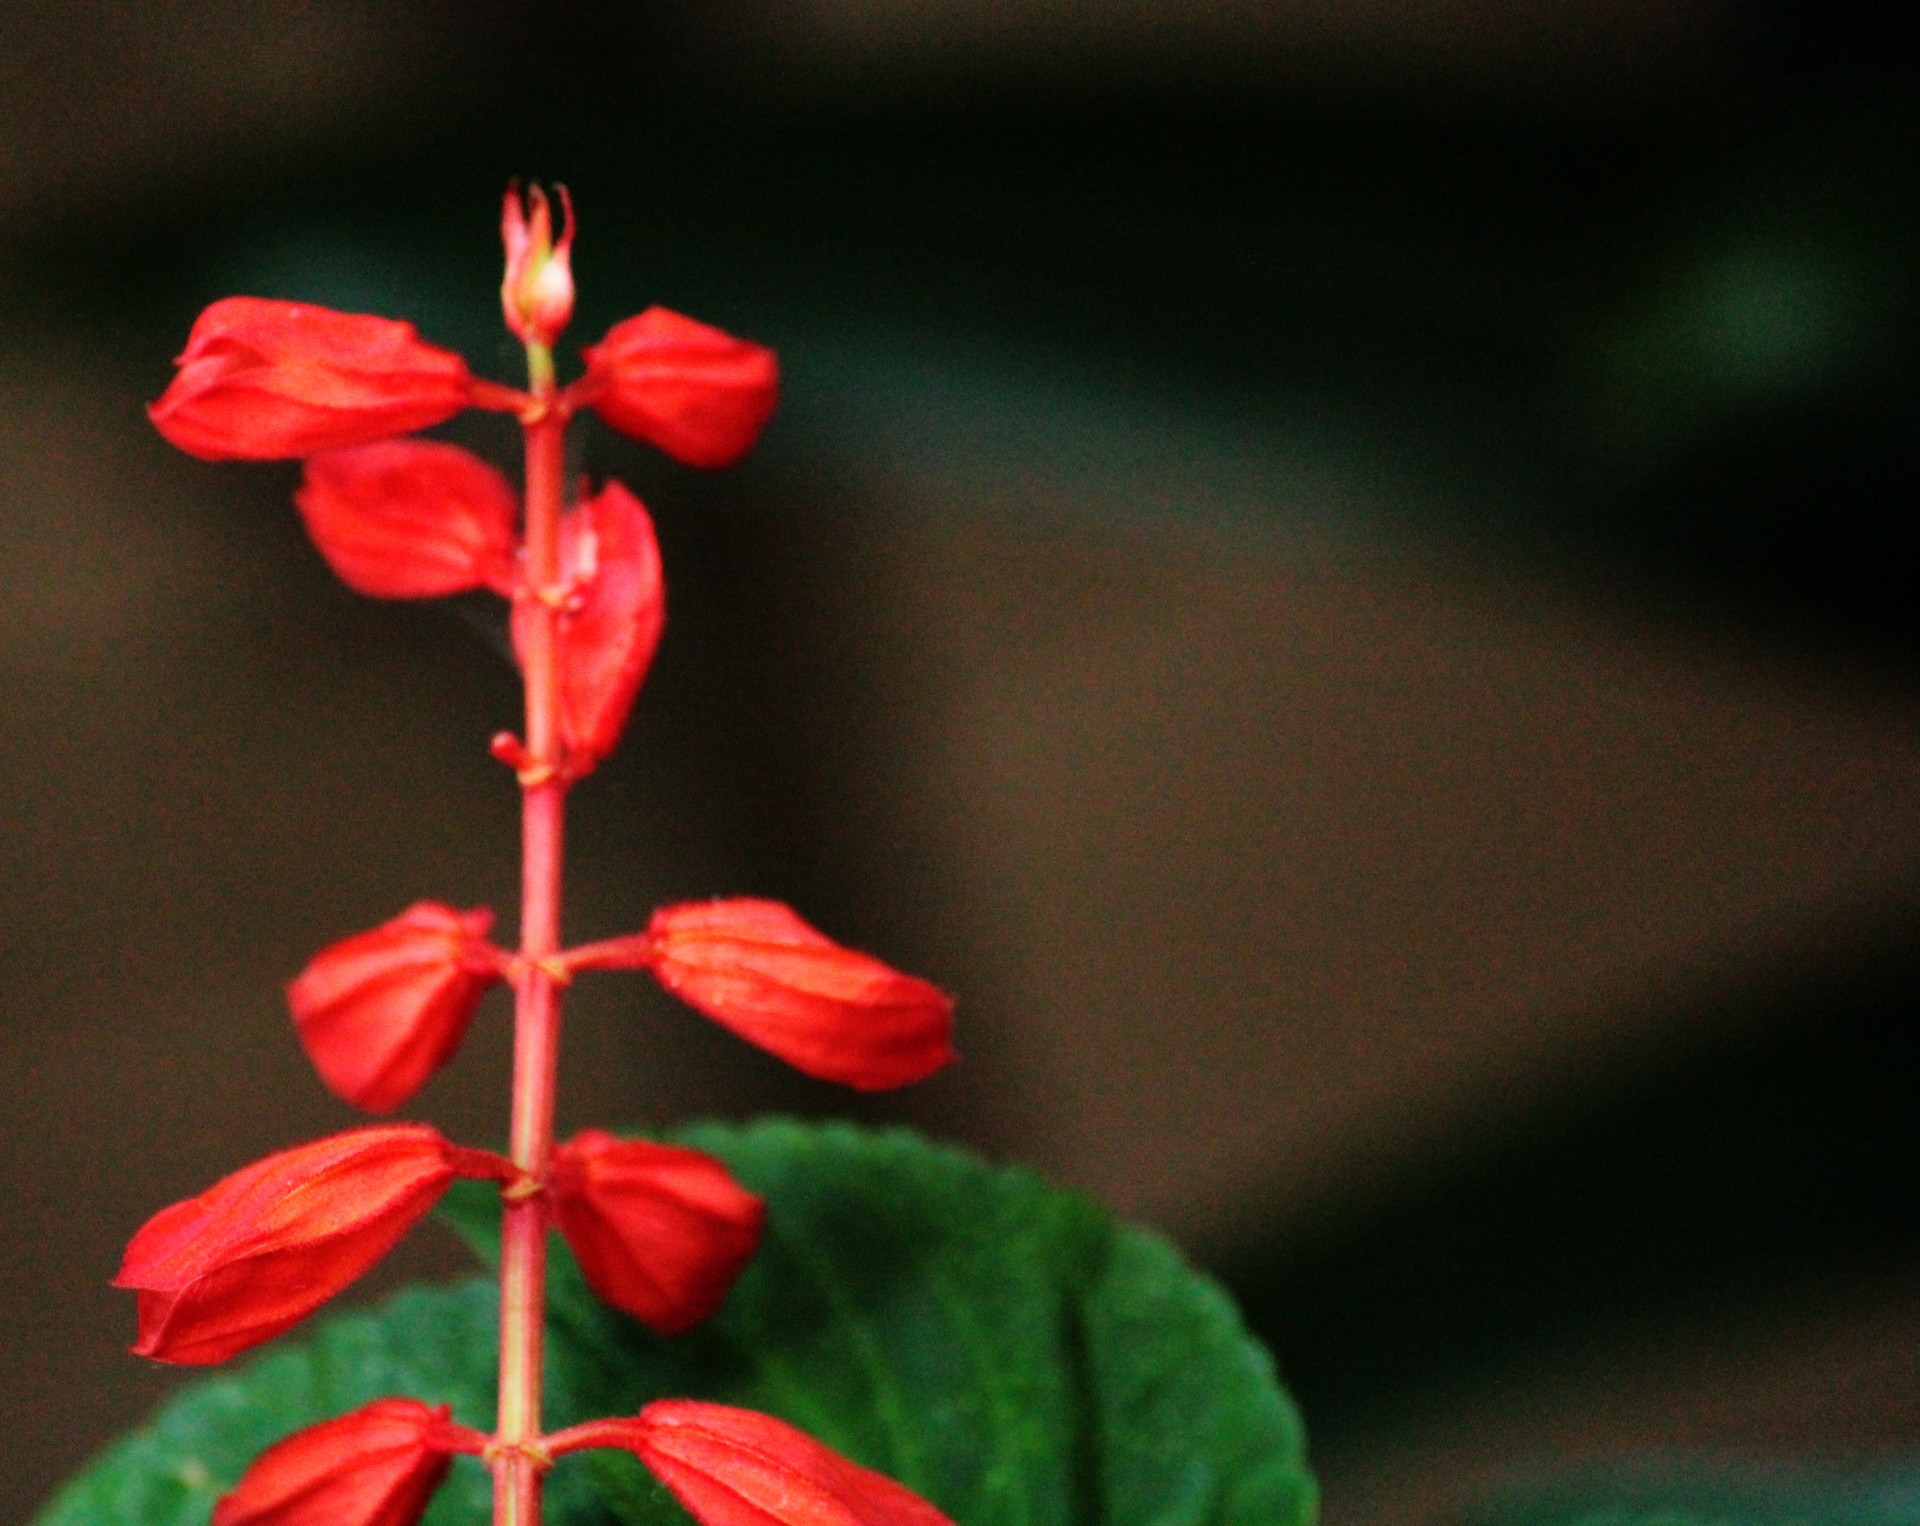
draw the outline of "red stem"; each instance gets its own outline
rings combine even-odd
[[[583,945],[564,951],[559,961],[568,975],[587,970],[635,970],[650,968],[658,955],[651,934],[642,932]]]
[[[527,766],[523,771],[523,857],[520,968],[516,989],[511,1160],[527,1179],[543,1183],[551,1150],[559,1010],[556,984],[544,962],[559,951],[565,784],[559,738],[555,656],[556,612],[540,595],[558,584],[559,524],[564,488],[564,417],[542,410],[526,423],[525,523],[526,623],[523,633]],[[493,1466],[496,1526],[539,1526],[542,1465],[539,1459],[547,1205],[544,1193],[509,1197],[503,1215],[499,1397]],[[554,392],[550,358],[529,346],[529,368],[535,399],[547,402]]]

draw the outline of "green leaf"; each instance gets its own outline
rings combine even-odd
[[[719,1315],[691,1335],[666,1340],[597,1303],[557,1239],[549,1278],[548,1425],[635,1411],[656,1396],[699,1396],[773,1412],[929,1496],[963,1526],[1311,1526],[1316,1502],[1297,1415],[1227,1299],[1156,1236],[1117,1224],[1088,1199],[905,1134],[776,1121],[743,1127],[699,1126],[675,1137],[721,1156],[769,1204],[766,1241]],[[333,1319],[304,1347],[277,1351],[238,1375],[190,1387],[141,1432],[109,1451],[47,1509],[36,1526],[195,1526],[255,1452],[285,1432],[390,1392],[454,1404],[457,1417],[485,1428],[493,1405],[495,1312],[490,1284],[402,1295],[377,1313]],[[629,1457],[599,1451],[561,1462],[548,1484],[555,1526],[683,1526],[688,1517]],[[498,1192],[459,1187],[444,1200],[441,1213],[484,1257],[498,1258]],[[464,1460],[430,1517],[431,1526],[478,1526],[485,1518],[485,1473]]]
[[[594,1301],[564,1251],[555,1257],[550,1283],[554,1367],[585,1414],[631,1413],[656,1396],[710,1397],[776,1414],[925,1494],[965,1526],[1306,1526],[1316,1503],[1297,1414],[1227,1298],[1158,1237],[1118,1224],[1084,1197],[905,1134],[774,1120],[744,1127],[701,1125],[674,1137],[720,1156],[769,1206],[764,1245],[717,1317],[690,1335],[667,1341]],[[686,1519],[629,1459],[590,1454],[610,1505],[627,1526],[663,1526]],[[497,1254],[498,1199],[478,1193],[455,1202],[450,1217],[482,1254]]]

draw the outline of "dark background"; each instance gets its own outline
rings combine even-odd
[[[1920,1437],[1915,998],[1920,992],[1920,646],[1907,527],[1920,479],[1916,56],[1865,5],[1763,4],[792,0],[721,5],[26,3],[0,16],[0,1061],[9,1094],[0,1231],[1,1508],[19,1516],[173,1381],[124,1355],[133,1311],[103,1285],[143,1217],[264,1151],[345,1124],[292,1045],[277,988],[319,946],[424,896],[512,906],[515,799],[482,745],[516,705],[490,609],[372,605],[333,585],[286,504],[293,467],[209,467],[168,452],[141,417],[201,305],[238,290],[404,316],[506,380],[515,358],[496,316],[498,196],[510,176],[566,180],[580,210],[578,341],[656,300],[777,346],[784,408],[747,466],[702,478],[589,427],[580,466],[624,477],[654,506],[671,585],[669,635],[623,751],[575,796],[568,926],[583,939],[637,927],[656,902],[724,892],[785,897],[826,930],[959,993],[963,1066],[877,1103],[797,1082],[635,984],[585,983],[570,1013],[562,1125],[786,1108],[904,1120],[1051,1171],[1166,1229],[1235,1288],[1305,1407],[1333,1522],[1442,1520],[1518,1473],[1650,1453],[1788,1466],[1903,1457]],[[418,1111],[478,1140],[504,1131],[505,1023],[495,1006]],[[430,1231],[375,1286],[458,1265]],[[457,432],[507,463],[513,442],[484,420]]]

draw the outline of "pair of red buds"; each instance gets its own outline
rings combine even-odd
[[[294,459],[427,429],[473,406],[530,416],[546,408],[563,416],[590,407],[615,429],[651,444],[685,465],[714,468],[735,462],[751,447],[774,407],[779,373],[772,352],[658,306],[616,324],[598,344],[583,351],[586,373],[548,402],[474,377],[461,355],[423,341],[411,323],[274,300],[238,296],[215,302],[202,313],[190,333],[173,382],[148,412],[161,434],[185,452],[210,461]]]
[[[866,1090],[888,1089],[923,1079],[951,1061],[952,1002],[936,987],[827,939],[778,902],[738,899],[668,906],[656,912],[645,932],[564,952],[548,962],[562,979],[582,970],[646,969],[695,1009],[810,1076]],[[340,1097],[369,1112],[387,1112],[402,1105],[454,1054],[485,991],[516,971],[512,956],[487,941],[492,913],[422,901],[387,923],[324,949],[289,986],[289,1001],[303,1045],[324,1080]]]
[[[415,439],[397,439],[320,453],[308,459],[295,501],[311,538],[341,579],[360,593],[387,598],[431,598],[486,588],[513,601],[512,640],[524,661],[530,610],[537,600],[556,610],[558,724],[568,778],[582,777],[616,744],[659,642],[664,622],[664,587],[655,530],[642,503],[615,481],[565,515],[560,524],[559,582],[543,589],[529,586],[521,566],[517,495],[502,473],[458,446]]]
[[[706,1526],[952,1526],[947,1517],[910,1490],[833,1452],[788,1424],[756,1412],[694,1400],[661,1400],[648,1405],[636,1417],[592,1421],[543,1439],[542,1461],[587,1448],[617,1448],[635,1455]],[[296,1433],[262,1454],[214,1510],[211,1526],[412,1526],[443,1479],[455,1454],[484,1455],[490,1438],[452,1422],[448,1411],[408,1399],[383,1399],[332,1421]]]
[[[521,1185],[512,1163],[491,1152],[456,1146],[427,1125],[403,1124],[352,1130],[263,1158],[149,1220],[128,1245],[116,1285],[138,1291],[139,1354],[180,1364],[215,1364],[287,1330],[351,1283],[386,1254],[458,1178],[499,1181],[512,1193]],[[554,1220],[598,1297],[665,1334],[679,1334],[714,1312],[757,1246],[764,1215],[762,1202],[738,1184],[722,1163],[700,1152],[588,1130],[554,1149],[544,1188]]]

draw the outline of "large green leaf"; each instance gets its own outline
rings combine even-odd
[[[1155,1236],[1117,1224],[1099,1207],[1024,1170],[997,1168],[908,1134],[774,1120],[740,1128],[704,1124],[675,1137],[720,1156],[769,1204],[764,1246],[718,1316],[689,1336],[665,1341],[593,1300],[568,1257],[556,1257],[551,1286],[555,1365],[589,1412],[621,1414],[664,1394],[711,1398],[773,1412],[930,1497],[964,1526],[1306,1526],[1316,1507],[1297,1414],[1226,1297]],[[676,1507],[630,1462],[595,1454],[609,1503],[629,1526],[684,1522]],[[497,1198],[483,1191],[459,1198],[453,1215],[484,1255],[497,1245]]]
[[[659,1395],[708,1397],[774,1412],[932,1497],[963,1526],[1309,1526],[1315,1498],[1296,1413],[1226,1298],[1156,1237],[1117,1224],[1085,1198],[906,1135],[773,1121],[743,1128],[701,1126],[677,1137],[720,1155],[769,1203],[766,1242],[719,1315],[693,1334],[667,1341],[597,1303],[558,1242],[550,1279],[549,1424],[633,1411]],[[452,1403],[459,1418],[486,1425],[494,1377],[492,1292],[485,1285],[403,1295],[377,1313],[332,1320],[308,1346],[276,1352],[239,1375],[190,1388],[139,1434],[111,1450],[49,1507],[39,1526],[200,1526],[211,1501],[257,1449],[284,1432],[391,1391]],[[551,1487],[558,1526],[594,1526],[607,1509],[625,1526],[685,1526],[681,1511],[629,1458],[597,1452],[556,1468]],[[480,1188],[450,1194],[444,1213],[484,1255],[498,1254],[498,1195]],[[432,1526],[466,1526],[483,1518],[485,1476],[468,1464],[436,1508]]]

